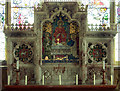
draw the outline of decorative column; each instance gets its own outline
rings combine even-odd
[[[115,0],[110,0],[110,29],[112,29],[112,31],[115,27]]]
[[[111,66],[111,75],[113,75],[113,79],[114,77],[114,63],[115,55],[112,54],[115,54],[115,50],[114,41],[115,43],[114,38],[112,38],[110,44],[111,45],[110,54],[111,58],[110,59],[111,64],[110,62]],[[113,80],[114,83],[114,79]]]
[[[6,1],[5,10],[5,24],[10,25],[11,23],[11,2],[10,1],[12,0],[8,0]],[[8,3],[8,1],[9,1],[9,2]]]
[[[87,78],[87,63],[86,65],[87,61],[86,63],[87,59],[87,54],[86,56],[87,48],[87,43],[86,39],[85,34],[87,30],[87,13],[86,8],[87,8],[86,6],[84,13],[82,10],[81,14],[82,12],[81,17],[81,27],[80,25],[81,31],[79,35],[79,40],[80,44],[79,42],[79,47],[82,53],[81,52],[82,56],[81,54],[82,61],[81,65],[82,63],[82,71],[81,69],[82,75],[81,73],[82,80],[82,84],[83,84],[87,83],[85,82]]]
[[[36,64],[34,69],[35,75],[36,84],[39,84],[40,86],[41,82],[41,78],[42,74],[41,76],[42,72],[40,65],[38,65]]]
[[[37,36],[36,35],[35,49],[35,54],[34,52],[35,56],[34,62],[35,66],[35,70],[34,68],[35,76],[36,84],[41,84],[41,82],[42,76],[41,78],[42,74],[42,68],[41,70],[42,62],[42,30],[41,21],[43,20],[41,15],[40,11],[35,11],[34,14],[35,18],[34,16],[34,31],[36,32]]]
[[[41,83],[41,71],[40,58],[41,56],[39,54],[40,50],[40,46],[37,45],[41,45],[39,43],[39,37],[37,35],[35,43],[34,56],[34,65],[35,63],[34,71],[36,84],[40,85]],[[39,35],[39,34],[38,33],[38,35]]]
[[[83,47],[82,48],[84,48],[83,51],[84,54],[82,55],[82,84],[85,84],[86,82],[85,82],[87,80],[87,62],[86,61],[87,61],[87,55],[86,52],[87,52],[87,41],[86,41],[86,38],[83,39],[83,45],[82,45]],[[84,56],[83,56],[84,55]]]
[[[39,36],[40,40],[40,65],[42,65],[42,36],[43,34],[42,27],[41,25],[40,38]]]
[[[7,75],[11,75],[10,76],[12,80],[12,69],[13,57],[12,50],[13,46],[12,48],[12,42],[10,37],[6,37],[5,41],[6,39],[5,52],[6,50],[5,55],[5,59],[7,62]]]

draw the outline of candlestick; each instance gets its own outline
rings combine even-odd
[[[8,85],[10,85],[10,75],[8,75]]]
[[[107,84],[105,80],[105,70],[103,68],[103,77],[101,85],[102,84],[103,85]]]
[[[105,61],[103,61],[103,68],[105,71]]]
[[[78,73],[76,76],[76,85],[78,85]]]
[[[43,74],[42,81],[42,85],[44,85],[44,76]]]
[[[59,85],[61,85],[61,75],[59,75]]]
[[[19,83],[19,70],[16,70],[16,81],[15,85],[18,85]]]
[[[25,75],[25,85],[27,85],[27,75]]]
[[[95,73],[94,75],[94,86],[95,84]]]
[[[19,70],[19,61],[17,61],[17,70]]]
[[[113,85],[113,75],[111,75],[111,85]]]

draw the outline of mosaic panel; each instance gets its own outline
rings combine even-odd
[[[106,46],[108,45],[104,44],[98,44],[100,43],[96,44],[89,43],[88,46],[88,58],[89,56],[88,62],[91,63],[92,63],[92,61],[100,62],[103,61],[107,61],[107,50]]]
[[[25,63],[30,62],[32,61],[33,55],[33,50],[31,46],[27,44],[23,44],[19,45],[16,45],[13,52],[14,56],[15,59],[18,60],[19,60]]]

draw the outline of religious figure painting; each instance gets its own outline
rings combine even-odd
[[[53,59],[55,59],[57,62],[61,62],[62,61],[57,61],[58,60],[65,60],[63,61],[62,62],[66,62],[65,59],[74,61],[77,60],[77,48],[76,35],[78,31],[78,27],[76,22],[67,22],[69,21],[67,17],[67,16],[64,15],[64,17],[60,12],[60,14],[54,17],[53,22],[49,21],[46,21],[43,26],[43,31],[42,46],[43,44],[42,49],[42,53],[43,59],[48,60],[53,60],[51,61],[48,62],[54,62]]]
[[[55,39],[55,43],[57,43],[57,39],[59,39],[59,43],[64,42],[66,42],[67,35],[65,30],[63,26],[64,22],[60,19],[57,23],[58,25],[55,29],[55,33],[53,34]]]
[[[61,44],[66,45],[67,41],[68,43],[69,35],[69,25],[68,21],[65,17],[59,16],[60,17],[56,17],[55,21],[53,23],[53,39],[52,43],[55,44],[58,42],[57,40],[59,40],[60,45]]]
[[[52,29],[52,26],[50,22],[49,22],[47,23],[43,26],[43,36],[42,41],[43,45],[42,48],[43,58],[47,57],[46,56],[50,59],[51,59],[51,51],[52,39],[51,35],[52,31],[51,27]]]

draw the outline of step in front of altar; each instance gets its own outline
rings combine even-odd
[[[116,87],[116,85],[6,85],[5,87],[5,91],[114,91]]]

